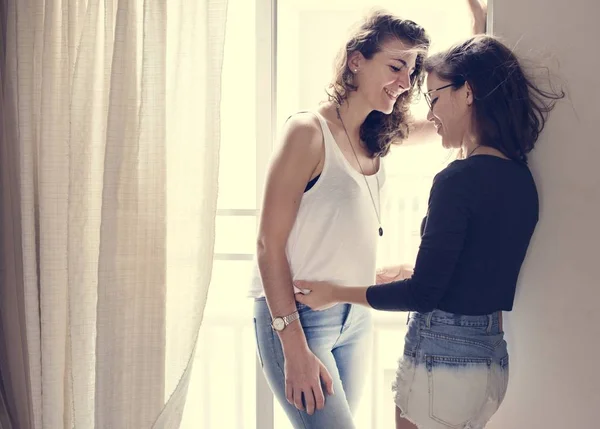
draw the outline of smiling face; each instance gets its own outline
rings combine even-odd
[[[414,72],[417,52],[404,42],[396,38],[390,38],[381,44],[380,50],[370,59],[366,59],[360,52],[355,52],[349,57],[348,66],[354,74],[357,88],[357,94],[372,109],[387,114],[391,113],[399,96],[411,89],[411,77]]]
[[[435,124],[438,133],[442,138],[442,145],[446,148],[460,148],[463,144],[471,132],[472,110],[473,97],[468,83],[463,84],[458,88],[454,88],[449,81],[440,79],[435,73],[429,73],[427,77],[427,89],[426,98],[431,107],[426,118]]]

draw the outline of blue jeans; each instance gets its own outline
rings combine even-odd
[[[323,428],[334,429],[354,429],[353,414],[357,407],[365,381],[370,355],[372,324],[370,310],[363,307],[346,304],[339,304],[325,311],[313,311],[305,305],[297,303],[301,323],[310,349],[323,363],[333,378],[334,395],[329,397],[324,388],[325,406],[322,410],[316,410],[312,416],[288,403],[285,396],[284,356],[278,335],[271,327],[271,317],[265,298],[255,299],[254,312],[254,320],[259,358],[266,378],[275,396],[285,411],[295,429],[319,429]]]

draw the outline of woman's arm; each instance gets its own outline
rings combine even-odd
[[[323,146],[321,133],[315,118],[306,114],[293,116],[286,124],[280,147],[272,159],[267,177],[259,226],[257,248],[257,259],[268,305],[273,317],[286,316],[296,311],[291,274],[286,252],[286,247],[289,235],[294,224],[301,200],[306,186],[320,164],[323,156]],[[303,343],[305,339],[299,324],[294,323],[281,332],[281,339],[284,346]]]
[[[289,235],[294,224],[306,184],[319,172],[324,158],[323,138],[318,121],[313,115],[303,114],[294,117],[287,122],[280,148],[272,160],[266,182],[257,243],[257,259],[267,301],[272,317],[282,317],[290,315],[297,310],[293,289],[291,273],[286,253],[286,247]],[[301,324],[297,319],[278,333],[285,357],[286,397],[294,406],[303,411],[303,396],[309,415],[316,409],[321,409],[325,403],[321,387],[321,376],[331,395],[332,391],[332,380],[324,366],[309,349]]]
[[[408,139],[403,144],[404,146],[409,145],[415,145],[428,142],[432,139],[437,137],[437,131],[433,123],[424,118],[418,118],[415,121],[411,129]],[[472,31],[474,35],[486,33],[487,15],[487,0],[467,0],[468,6],[471,13],[472,23]]]
[[[326,282],[307,282],[299,281],[294,283],[298,288],[308,290],[312,289],[317,291],[311,298],[301,294],[296,295],[297,301],[305,304],[316,310],[323,310],[341,302],[370,306],[366,298],[366,294],[368,287],[342,287]],[[411,278],[414,272],[414,267],[410,264],[402,264],[395,266],[388,266],[378,269],[376,273],[376,284],[385,284]],[[316,302],[318,296],[326,297],[322,305]]]
[[[409,264],[400,264],[402,265],[384,267],[376,271],[376,283],[379,284],[389,283],[395,281],[403,280],[409,278],[413,275],[414,271],[414,267]]]
[[[468,191],[469,181],[459,172],[442,173],[436,176],[430,197],[427,219],[413,274],[410,278],[380,285],[370,286],[362,285],[353,287],[341,286],[325,282],[296,282],[297,287],[312,291],[306,295],[297,295],[297,300],[315,309],[324,309],[341,302],[370,306],[377,310],[396,311],[415,311],[426,312],[435,309],[448,288],[464,243],[469,215],[468,201],[469,197]]]
[[[486,32],[487,16],[487,0],[467,0],[472,17],[472,30],[474,35],[480,34],[484,34]]]

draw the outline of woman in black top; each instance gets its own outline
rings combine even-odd
[[[544,126],[547,114],[564,94],[542,90],[526,77],[513,53],[497,39],[487,36],[478,36],[426,60],[425,68],[428,73],[426,99],[430,108],[428,119],[434,123],[445,148],[460,148],[464,155],[436,176],[431,190],[427,215],[422,224],[420,246],[412,278],[380,285],[347,287],[324,282],[298,282],[296,286],[308,293],[298,295],[297,300],[315,309],[325,309],[340,302],[360,304],[380,310],[410,311],[409,326],[395,384],[396,424],[399,429],[483,428],[502,402],[508,382],[508,355],[501,322],[502,311],[512,310],[517,278],[538,218],[538,198],[535,184],[527,165],[527,158]]]

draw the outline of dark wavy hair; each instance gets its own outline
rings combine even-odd
[[[424,66],[427,73],[434,73],[440,78],[451,82],[454,89],[458,89],[468,82],[473,92],[473,107],[472,111],[474,130],[480,145],[495,148],[511,159],[526,164],[528,154],[533,148],[546,122],[548,113],[553,109],[556,101],[565,97],[564,91],[546,90],[539,87],[525,74],[517,58],[510,49],[494,37],[481,35],[473,37],[443,52],[435,54],[426,59]]]
[[[373,111],[367,116],[360,129],[360,137],[373,157],[386,155],[389,151],[391,144],[400,142],[408,137],[411,120],[409,108],[414,95],[420,92],[424,80],[423,63],[430,44],[430,39],[424,29],[413,21],[403,19],[383,11],[376,11],[366,18],[362,24],[354,33],[336,58],[334,77],[327,90],[328,99],[340,106],[352,91],[356,91],[357,87],[354,83],[354,75],[349,68],[348,59],[353,53],[358,51],[367,59],[371,59],[381,49],[381,45],[392,38],[399,39],[417,51],[415,70],[411,76],[411,89],[399,96],[394,105],[393,111],[388,115],[378,111]]]

